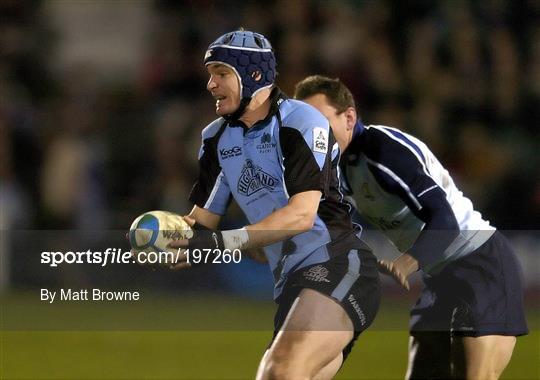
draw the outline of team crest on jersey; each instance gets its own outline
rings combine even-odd
[[[264,133],[261,138],[261,144],[270,143],[271,141],[271,137],[269,133]]]
[[[327,130],[323,128],[317,127],[313,129],[313,151],[326,154],[328,150],[328,130]]]
[[[271,190],[274,190],[278,182],[278,180],[264,171],[261,167],[256,165],[250,160],[246,160],[237,185],[237,191],[245,196],[249,196],[264,188]]]
[[[327,277],[329,273],[328,269],[321,265],[317,265],[303,272],[303,276],[308,280],[310,280],[316,282],[330,282],[327,278]]]
[[[272,143],[272,138],[270,134],[270,133],[265,132],[261,137],[260,142],[256,147],[257,148],[259,153],[267,153],[271,151],[272,149],[276,147],[276,143]]]

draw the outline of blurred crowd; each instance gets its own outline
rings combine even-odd
[[[4,0],[0,4],[0,223],[3,229],[126,229],[137,214],[154,208],[186,213],[191,207],[187,198],[197,172],[197,155],[202,127],[215,118],[213,101],[206,91],[207,76],[202,61],[207,45],[224,32],[242,27],[264,33],[274,45],[278,62],[278,85],[287,93],[292,95],[295,83],[307,75],[318,73],[340,78],[353,90],[361,117],[366,124],[382,124],[403,129],[424,140],[440,158],[464,192],[493,224],[502,229],[538,229],[540,212],[539,139],[540,79],[540,3],[534,0],[438,1],[310,1],[306,0],[242,1],[72,1],[52,2]],[[242,217],[237,210],[226,223],[234,224]]]

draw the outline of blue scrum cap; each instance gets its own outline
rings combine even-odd
[[[249,31],[240,30],[238,31],[230,32],[223,35],[213,42],[207,49],[204,59],[205,66],[214,63],[220,63],[225,65],[231,67],[238,77],[240,82],[241,98],[248,100],[259,90],[273,85],[276,75],[276,62],[272,47],[269,41],[261,34]]]

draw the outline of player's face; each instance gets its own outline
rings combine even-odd
[[[220,64],[211,64],[207,66],[207,70],[210,76],[207,86],[207,90],[211,93],[216,102],[216,113],[220,116],[234,113],[240,105],[240,86],[238,78],[232,69],[227,66]]]
[[[347,119],[346,112],[338,113],[336,108],[329,103],[326,95],[322,94],[317,94],[302,100],[316,108],[328,119],[334,133],[334,136],[345,132],[347,128],[348,123]]]

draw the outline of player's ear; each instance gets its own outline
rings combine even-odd
[[[357,120],[357,116],[356,109],[353,107],[348,107],[345,112],[345,114],[347,122],[347,130],[351,130],[353,129],[355,125]]]

